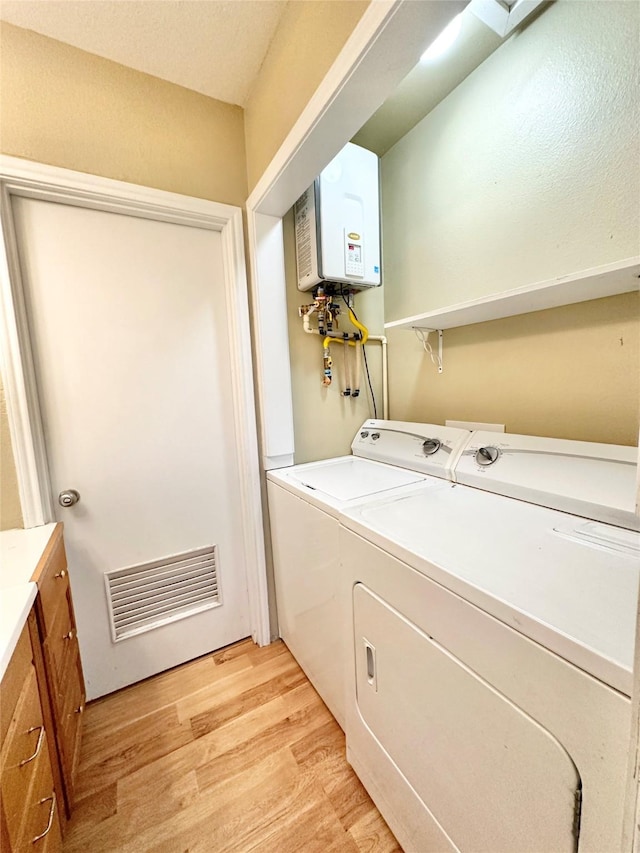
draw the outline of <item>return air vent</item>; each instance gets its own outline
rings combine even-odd
[[[167,557],[160,560],[116,570],[105,573],[105,578],[113,641],[117,641],[128,638],[219,605],[220,601],[217,573],[217,546],[213,545],[201,549]]]

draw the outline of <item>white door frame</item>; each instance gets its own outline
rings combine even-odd
[[[2,234],[0,240],[0,354],[6,394],[9,425],[16,464],[18,485],[25,527],[39,526],[54,519],[42,420],[38,402],[37,391],[12,212],[12,197],[17,196],[117,213],[216,231],[221,235],[232,385],[236,459],[239,471],[242,512],[244,558],[247,572],[251,632],[254,641],[261,645],[269,644],[270,639],[259,466],[251,354],[251,336],[243,239],[242,212],[240,208],[0,155],[0,209],[2,220]]]

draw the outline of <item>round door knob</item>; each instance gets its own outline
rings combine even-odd
[[[489,446],[479,448],[475,455],[475,459],[478,465],[485,467],[494,464],[499,456],[500,452],[497,447]]]
[[[58,497],[58,501],[60,505],[65,508],[71,507],[77,503],[80,499],[80,494],[74,489],[61,491]]]
[[[429,456],[435,454],[440,449],[441,445],[441,441],[437,439],[426,439],[423,443],[422,447],[424,452],[425,456]]]

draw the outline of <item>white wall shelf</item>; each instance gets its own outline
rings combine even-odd
[[[494,294],[432,311],[385,323],[385,328],[441,330],[488,321],[634,291],[640,289],[640,257],[632,257],[618,262],[593,268],[572,274]]]

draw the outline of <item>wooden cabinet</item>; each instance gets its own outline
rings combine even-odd
[[[85,691],[61,523],[28,531],[9,531],[5,554],[13,562],[14,580],[12,589],[21,591],[6,612],[11,617],[2,624],[12,628],[3,634],[2,664],[9,661],[2,677],[0,692],[0,789],[2,804],[0,811],[0,852],[57,851],[61,849],[61,838],[73,806],[75,773],[79,756],[82,715],[85,703]]]
[[[42,650],[44,674],[48,692],[55,735],[55,761],[60,780],[66,814],[70,818],[74,797],[74,780],[80,749],[82,714],[85,704],[85,690],[65,551],[62,533],[62,525],[58,523],[31,579],[37,583],[38,591],[35,608]]]
[[[3,853],[36,853],[62,851],[62,842],[59,806],[51,760],[52,731],[46,721],[47,714],[41,701],[36,668],[37,646],[32,646],[31,638],[38,635],[33,611],[23,629],[2,681],[0,689],[0,732],[2,745],[0,752],[0,789],[2,800],[0,815],[0,839]]]

